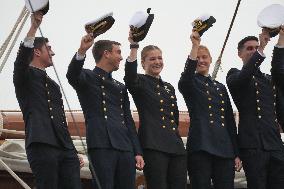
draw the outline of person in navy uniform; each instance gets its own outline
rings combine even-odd
[[[230,100],[225,86],[215,80],[213,80],[209,74],[209,69],[212,59],[208,48],[200,44],[201,39],[198,33],[194,29],[191,35],[192,48],[185,65],[184,71],[181,75],[179,83],[179,89],[183,96],[189,112],[190,118],[190,125],[187,143],[188,159],[188,172],[192,189],[211,189],[211,178],[216,189],[234,189],[234,181],[235,169],[240,171],[241,163],[238,154],[238,150],[236,138],[237,137],[236,126]]]
[[[67,76],[69,82],[76,91],[84,114],[87,132],[86,138],[87,140],[88,152],[102,188],[105,189],[131,189],[135,188],[135,179],[136,173],[135,168],[135,164],[138,169],[142,169],[144,165],[142,156],[142,152],[137,135],[135,125],[130,110],[130,103],[126,87],[123,84],[112,78],[112,72],[118,70],[120,62],[122,58],[121,54],[120,43],[108,40],[98,40],[94,45],[92,51],[96,63],[96,67],[92,70],[82,68],[85,60],[87,50],[93,45],[94,41],[92,34],[88,34],[82,38],[80,48],[73,58],[69,66]]]
[[[263,30],[259,37],[249,36],[241,40],[238,44],[238,54],[244,64],[241,70],[233,68],[227,73],[227,84],[233,99],[238,109],[239,113],[238,140],[240,151],[240,157],[242,161],[247,180],[248,188],[255,189],[280,189],[284,188],[284,152],[279,130],[280,124],[283,129],[284,109],[284,97],[279,85],[283,81],[284,49],[284,32],[282,26],[277,44],[274,48],[272,60],[271,64],[272,66],[271,72],[272,76],[262,73],[259,68],[265,58],[263,52],[270,38],[267,31]],[[276,80],[281,78],[282,74],[282,81]]]
[[[25,124],[25,132],[26,136],[25,143],[27,158],[36,181],[36,188],[41,189],[81,189],[80,172],[80,163],[74,146],[68,131],[64,110],[62,96],[60,89],[57,83],[47,76],[45,68],[52,66],[52,57],[54,54],[48,42],[48,39],[43,37],[35,37],[35,34],[42,21],[43,16],[42,12],[38,11],[31,15],[31,26],[23,43],[21,43],[15,63],[13,79],[17,100],[22,111]]]
[[[159,47],[152,45],[145,46],[141,53],[141,62],[146,74],[137,74],[137,53],[139,45],[133,41],[131,30],[128,39],[130,43],[130,54],[126,61],[125,70],[125,83],[135,102],[139,115],[139,129],[138,134],[143,150],[143,155],[145,162],[144,174],[146,178],[147,188],[150,189],[185,189],[187,180],[186,167],[186,153],[183,142],[178,131],[179,119],[179,114],[174,87],[169,83],[162,80],[160,74],[164,66],[162,52]]]

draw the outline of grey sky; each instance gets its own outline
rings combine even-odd
[[[162,78],[174,85],[177,94],[179,109],[186,110],[186,106],[182,97],[177,88],[178,81],[191,46],[189,37],[191,29],[191,22],[202,13],[211,13],[217,20],[213,27],[202,36],[202,44],[207,45],[209,48],[213,57],[212,71],[215,62],[220,53],[237,1],[238,0],[201,0],[197,1],[187,0],[179,0],[175,1],[159,0],[154,1],[146,0],[99,0],[83,0],[79,1],[71,0],[50,0],[50,10],[44,18],[41,28],[45,37],[48,37],[53,48],[56,54],[53,59],[55,64],[72,109],[81,109],[75,92],[68,83],[65,76],[69,62],[79,47],[81,37],[85,34],[84,28],[84,24],[108,12],[113,11],[116,21],[112,28],[106,33],[96,39],[108,39],[115,40],[122,43],[122,51],[124,59],[121,63],[120,70],[114,73],[113,76],[123,82],[124,70],[124,62],[129,52],[129,45],[127,40],[129,27],[128,23],[133,13],[139,10],[146,10],[149,6],[153,9],[150,11],[156,15],[147,37],[140,44],[141,47],[150,44],[154,44],[162,48],[165,67],[162,73]],[[242,64],[237,55],[236,47],[239,40],[243,37],[249,35],[257,35],[261,30],[256,23],[257,14],[266,6],[276,3],[284,5],[284,0],[242,0],[237,17],[224,53],[222,60],[222,69],[217,76],[217,80],[225,84],[225,78],[228,71],[231,67],[241,68]],[[30,25],[30,20],[28,20],[5,67],[0,75],[0,110],[15,110],[19,109],[15,95],[12,80],[13,64],[17,51],[20,42],[24,37]],[[10,32],[24,5],[24,0],[1,0],[0,17],[0,44],[2,44]],[[272,50],[278,37],[274,37],[265,50],[267,57],[261,68],[264,72],[269,73]],[[84,67],[92,69],[95,65],[90,51],[88,52],[86,62]],[[48,68],[48,72],[51,77],[57,80],[52,68]],[[140,65],[138,71],[143,72]],[[132,102],[131,108],[136,109]]]

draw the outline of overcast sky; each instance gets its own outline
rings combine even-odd
[[[45,16],[41,26],[44,36],[49,38],[52,47],[56,54],[53,59],[72,109],[81,109],[75,92],[71,86],[69,85],[65,76],[69,62],[79,47],[81,37],[85,34],[84,28],[84,24],[108,12],[112,11],[116,20],[112,28],[106,33],[96,39],[105,39],[116,40],[122,44],[122,52],[124,59],[121,63],[120,70],[113,73],[113,77],[123,82],[124,70],[124,63],[129,51],[129,46],[127,38],[129,29],[128,24],[133,13],[139,10],[145,10],[149,7],[152,8],[151,12],[155,14],[155,18],[148,34],[146,38],[140,43],[140,47],[151,44],[159,46],[163,50],[164,68],[162,75],[162,79],[171,83],[176,88],[179,110],[186,110],[186,105],[181,95],[178,91],[177,86],[178,81],[191,46],[190,40],[189,36],[192,28],[191,23],[195,18],[204,13],[208,13],[214,16],[217,21],[202,37],[202,44],[206,45],[210,49],[213,59],[213,63],[211,66],[211,72],[219,55],[238,0],[178,0],[174,1],[160,0],[82,0],[50,0],[50,10]],[[257,25],[257,15],[264,7],[275,3],[284,5],[284,0],[242,0],[235,22],[222,59],[222,71],[218,72],[217,80],[225,84],[225,78],[229,69],[233,67],[241,68],[242,64],[237,55],[237,51],[236,47],[239,40],[245,36],[250,35],[258,35],[261,30]],[[14,87],[12,81],[13,65],[19,44],[27,32],[30,25],[30,20],[28,20],[0,76],[0,110],[18,110],[19,108],[14,92]],[[0,46],[9,34],[24,5],[24,0],[1,0],[0,15]],[[267,57],[261,68],[265,73],[269,73],[272,51],[273,47],[276,43],[277,37],[274,37],[265,50]],[[95,64],[90,51],[89,50],[84,67],[93,69]],[[48,73],[53,79],[57,81],[54,72],[52,68],[48,68]],[[133,101],[130,109],[136,109]],[[139,64],[139,70],[142,74],[144,72]]]

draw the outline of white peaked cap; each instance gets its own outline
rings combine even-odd
[[[47,6],[47,5],[49,1],[50,0],[25,0],[25,5],[27,9],[31,12],[35,12],[40,10]]]
[[[211,15],[206,13],[207,14],[203,14],[196,18],[195,20],[199,20],[204,21],[210,18]],[[192,22],[192,26],[195,26],[195,24],[196,23]]]
[[[139,28],[145,24],[147,19],[149,15],[148,13],[141,11],[139,11],[135,13],[130,20],[129,25],[129,26],[133,26]]]
[[[90,25],[97,24],[95,23],[99,22],[105,18],[109,16],[113,16],[113,12],[112,12],[105,14],[102,16],[89,22],[85,24],[85,26]]]
[[[257,18],[257,22],[258,26],[263,27],[271,28],[271,29],[280,27],[280,26],[284,24],[284,6],[283,6],[279,4],[273,4],[269,6],[268,6],[262,10],[259,14]]]

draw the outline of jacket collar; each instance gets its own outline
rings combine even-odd
[[[96,66],[93,70],[96,74],[97,74],[102,78],[103,77],[107,79],[112,79],[112,73],[109,73],[102,69]]]

